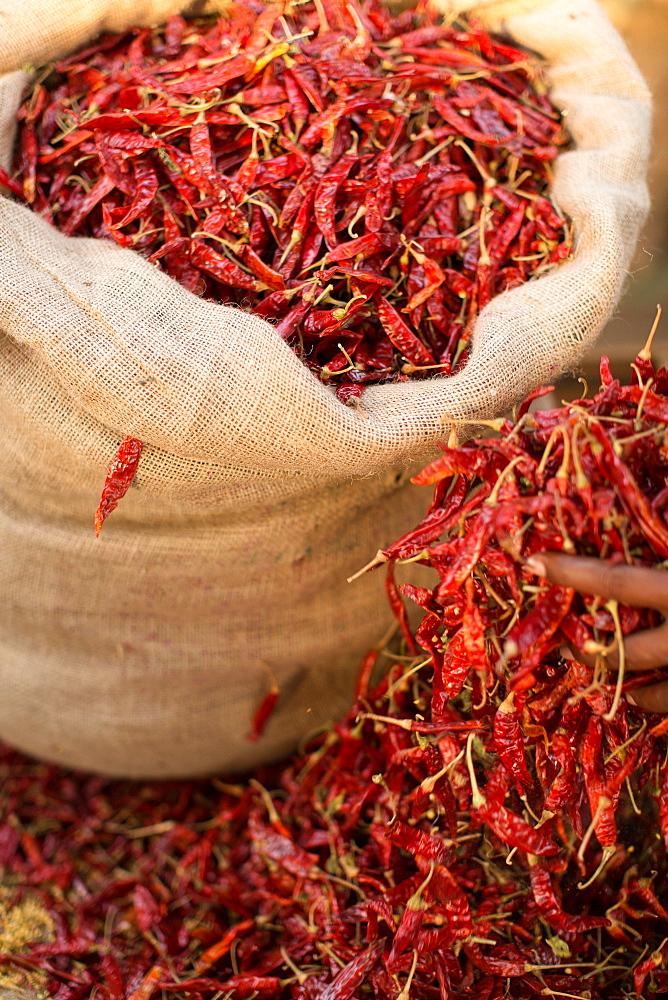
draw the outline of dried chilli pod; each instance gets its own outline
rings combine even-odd
[[[105,519],[117,506],[119,501],[124,497],[131,485],[137,469],[144,442],[129,436],[122,440],[107,473],[98,508],[95,515],[95,532],[98,537]]]
[[[514,779],[520,793],[530,788],[533,783],[531,776],[528,770],[524,751],[523,734],[514,703],[515,699],[515,693],[511,691],[506,698],[497,709],[494,718],[493,728],[495,748],[500,759]]]

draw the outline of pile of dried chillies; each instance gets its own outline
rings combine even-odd
[[[14,175],[0,174],[1,183],[65,233],[97,236],[137,250],[193,292],[241,307],[270,321],[319,378],[335,386],[339,399],[356,404],[365,384],[450,373],[464,363],[474,318],[493,295],[516,286],[568,256],[572,246],[563,221],[547,198],[552,162],[567,138],[546,90],[537,58],[487,34],[477,22],[446,24],[425,4],[394,17],[373,1],[323,0],[296,4],[245,0],[230,4],[222,18],[188,21],[176,14],[165,26],[106,37],[39,74],[22,106]],[[98,513],[98,527],[119,497],[118,482],[132,465],[122,453]]]
[[[592,669],[559,655],[565,641],[606,646],[612,637],[655,624],[651,612],[610,604],[535,580],[523,567],[527,555],[554,548],[651,565],[667,559],[668,370],[654,371],[645,351],[637,358],[631,383],[622,387],[602,362],[602,389],[592,398],[532,413],[527,399],[514,422],[500,423],[501,436],[449,447],[417,479],[437,486],[424,522],[378,557],[389,562],[388,592],[404,628],[404,650],[373,649],[361,666],[353,708],[344,719],[285,766],[259,771],[251,781],[136,784],[79,776],[2,751],[1,881],[19,901],[32,893],[54,919],[54,939],[2,959],[5,967],[44,970],[50,995],[65,1000],[94,995],[102,1000],[215,997],[308,1000],[447,1000],[552,997],[628,1000],[668,991],[668,914],[661,896],[668,872],[668,722],[632,708],[621,694],[649,677],[608,676],[603,659]],[[433,589],[394,583],[393,562],[418,559],[432,566],[439,578]],[[407,625],[400,592],[419,603],[427,613],[414,636]]]

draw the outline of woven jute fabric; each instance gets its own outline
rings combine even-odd
[[[362,402],[369,419],[344,405],[306,369],[270,325],[239,310],[198,299],[130,250],[88,239],[64,237],[23,206],[0,198],[0,737],[29,752],[73,766],[126,776],[179,776],[246,768],[289,751],[304,736],[346,709],[359,659],[391,622],[380,572],[348,585],[345,579],[382,547],[415,523],[428,498],[408,482],[408,468],[429,454],[444,435],[443,417],[478,418],[499,414],[530,389],[574,365],[614,309],[645,213],[650,99],[637,67],[594,0],[491,0],[485,4],[442,3],[445,16],[469,6],[485,23],[545,57],[555,103],[563,109],[575,145],[555,163],[554,198],[575,223],[576,251],[574,259],[489,303],[477,322],[470,361],[457,377],[366,388]],[[10,164],[17,106],[31,68],[70,52],[99,33],[163,21],[184,4],[165,0],[0,0],[0,163]],[[108,462],[126,433],[146,442],[135,485],[95,540],[91,521]],[[247,740],[252,713],[274,674],[282,691],[277,710],[258,743]]]

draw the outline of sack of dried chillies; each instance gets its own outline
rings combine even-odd
[[[535,384],[572,364],[614,306],[644,212],[649,104],[646,88],[622,43],[594,3],[515,2],[481,4],[476,10],[482,24],[545,56],[554,100],[566,110],[574,147],[556,162],[554,192],[561,211],[576,220],[574,260],[489,302],[476,323],[468,365],[453,377],[370,386],[364,393],[364,414],[345,407],[297,359],[271,325],[243,311],[200,300],[125,247],[63,236],[11,199],[0,199],[0,319],[7,334],[0,349],[4,454],[1,521],[4,604],[0,733],[24,749],[71,764],[131,775],[168,775],[244,766],[287,750],[300,734],[347,704],[349,679],[361,650],[382,632],[385,611],[372,576],[349,592],[344,581],[369,548],[397,535],[411,520],[413,505],[402,469],[441,436],[444,412],[463,419],[497,413]],[[180,3],[91,3],[73,13],[70,5],[32,1],[5,18],[0,165],[10,171],[16,110],[28,76],[20,67],[65,55],[100,32],[163,21]],[[96,542],[89,530],[90,513],[108,457],[126,433],[145,442],[139,480],[105,539]],[[260,744],[247,744],[248,719],[273,672],[282,691],[278,710]],[[33,725],[35,705],[44,706],[39,730]]]

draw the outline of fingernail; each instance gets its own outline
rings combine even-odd
[[[546,566],[540,559],[534,556],[531,556],[526,560],[525,565],[528,570],[536,575],[544,577],[546,576]]]
[[[632,694],[628,693],[626,695],[626,699],[628,703],[634,707],[638,707],[637,701],[635,699]]]

